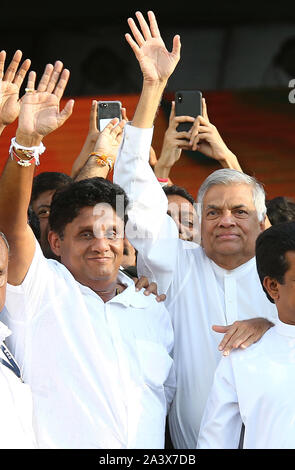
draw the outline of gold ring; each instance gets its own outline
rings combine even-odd
[[[25,92],[28,93],[33,93],[35,90],[31,88],[25,88]]]

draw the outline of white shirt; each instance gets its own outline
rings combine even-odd
[[[64,265],[54,260],[46,260],[37,242],[35,255],[24,282],[19,286],[7,286],[6,320],[15,333],[10,346],[21,366],[25,381],[31,385],[34,403],[34,424],[39,448],[163,448],[166,413],[175,389],[173,362],[169,354],[173,346],[173,332],[169,315],[163,303],[158,303],[153,296],[146,296],[141,292],[135,292],[134,281],[119,272],[119,280],[127,286],[124,291],[106,303],[91,289],[78,283]]]
[[[211,330],[213,324],[226,325],[238,320],[260,317],[264,317],[271,320],[277,318],[276,308],[267,298],[261,286],[256,269],[255,257],[232,271],[224,270],[207,257],[202,247],[192,242],[187,242],[179,239],[176,225],[167,214],[167,199],[149,164],[149,150],[151,142],[152,129],[140,129],[126,125],[122,145],[115,164],[114,181],[124,188],[130,200],[130,206],[128,212],[129,222],[126,229],[127,237],[138,251],[138,271],[140,275],[145,275],[158,283],[158,291],[167,295],[166,305],[171,316],[174,329],[174,347],[173,354],[177,378],[177,390],[169,415],[170,432],[174,447],[183,449],[196,447],[200,423],[204,409],[213,380],[214,372],[222,354],[218,349],[218,345],[224,336]]]
[[[241,423],[245,422],[244,448],[255,449],[295,449],[295,443],[295,326],[285,324],[277,319],[277,324],[269,330],[265,334],[258,342],[247,349],[234,351],[227,357],[222,358],[217,368],[213,385],[204,414],[199,437],[198,448],[209,448],[214,449],[237,448]]]
[[[36,447],[32,424],[32,396],[29,386],[21,381],[7,366],[0,363],[0,420],[1,424],[0,429],[0,449],[32,449]],[[0,321],[0,345],[12,332]],[[0,357],[7,362],[6,356],[0,348]]]

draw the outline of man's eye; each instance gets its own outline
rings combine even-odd
[[[209,218],[212,218],[217,216],[218,214],[216,210],[209,210],[206,215],[208,219]]]
[[[38,213],[38,217],[41,218],[48,218],[50,214],[50,210],[48,209],[43,209],[45,210],[40,210]]]
[[[117,237],[117,232],[114,230],[109,230],[111,231],[107,231],[105,235],[107,239],[116,239]]]
[[[248,212],[247,211],[242,209],[239,209],[235,212],[236,216],[241,217],[246,217],[248,216]]]
[[[80,234],[81,238],[85,239],[89,239],[93,237],[93,233],[91,232],[83,232]]]

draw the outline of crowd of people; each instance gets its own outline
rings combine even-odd
[[[141,11],[128,20],[130,32],[124,35],[142,71],[142,90],[131,122],[123,108],[123,120],[113,119],[100,133],[97,128],[97,101],[91,103],[88,134],[69,175],[57,172],[34,172],[45,151],[44,138],[62,126],[74,111],[74,100],[69,99],[61,111],[59,105],[71,73],[59,62],[47,65],[38,84],[29,59],[21,62],[22,54],[19,50],[5,69],[6,51],[0,52],[1,93],[0,98],[0,131],[17,119],[17,127],[0,180],[0,335],[0,407],[2,419],[0,442],[1,448],[100,449],[157,449],[294,448],[293,357],[295,330],[294,278],[295,272],[295,226],[292,201],[284,197],[266,202],[263,185],[253,177],[244,173],[236,157],[227,146],[208,116],[206,101],[202,101],[202,116],[176,116],[173,101],[161,153],[157,157],[151,144],[155,117],[165,88],[180,59],[180,36],[175,34],[171,53],[165,47],[154,13],[149,10],[146,20]],[[219,162],[221,168],[209,175],[199,188],[196,202],[188,191],[170,179],[170,171],[186,149],[197,150]],[[191,122],[190,131],[178,132],[177,126],[184,121]],[[24,96],[20,97],[20,88],[26,78],[27,84]],[[107,177],[113,171],[112,181]]]

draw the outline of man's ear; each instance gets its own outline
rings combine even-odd
[[[277,280],[272,278],[268,276],[266,276],[263,281],[263,285],[265,289],[266,289],[270,297],[275,301],[279,300],[279,293],[278,284],[279,284]]]
[[[59,258],[61,254],[60,252],[61,244],[61,240],[58,234],[55,232],[51,230],[49,230],[48,235],[48,239],[51,249],[55,255],[59,256]]]

